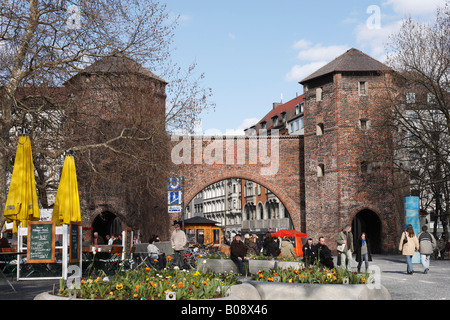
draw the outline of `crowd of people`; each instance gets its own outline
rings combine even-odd
[[[247,262],[249,254],[288,258],[296,258],[295,250],[293,245],[286,236],[281,239],[273,237],[268,232],[262,242],[256,234],[246,234],[243,241],[241,235],[237,234],[233,239],[230,246],[230,257],[236,264],[240,273],[243,273],[243,265]],[[421,232],[416,236],[411,225],[408,225],[400,240],[399,251],[406,257],[407,269],[407,274],[413,274],[412,261],[412,257],[415,251],[420,252],[421,261],[423,268],[425,274],[429,272],[430,260],[430,256],[433,255],[438,259],[444,259],[445,255],[450,251],[450,241],[446,242],[442,237],[438,244],[431,233],[429,233],[427,226],[423,226]],[[357,272],[361,273],[361,268],[364,263],[365,271],[369,269],[369,262],[372,261],[372,254],[370,242],[365,232],[361,233],[358,239],[354,242],[351,225],[347,225],[337,234],[336,239],[337,257],[336,262],[337,266],[351,270],[354,254],[357,265]],[[303,246],[303,261],[308,266],[317,262],[321,267],[331,268],[335,268],[332,252],[326,244],[324,236],[320,236],[317,244],[313,244],[313,238],[308,238]]]
[[[278,238],[267,233],[262,241],[256,233],[252,234],[245,234],[244,238],[239,234],[234,236],[230,245],[230,257],[236,264],[240,273],[244,274],[244,264],[248,262],[248,256],[255,255],[288,258],[297,258],[294,246],[288,237]],[[399,245],[399,250],[406,260],[408,274],[414,274],[412,259],[415,252],[420,252],[421,263],[425,274],[429,272],[431,254],[436,259],[443,259],[450,253],[450,242],[441,237],[438,243],[425,225],[416,237],[412,225],[408,225],[406,229],[402,234]],[[361,233],[358,239],[354,242],[351,225],[347,225],[336,235],[337,260],[336,265],[351,270],[354,254],[357,264],[357,270],[359,274],[363,263],[367,272],[372,256],[370,242],[365,232]],[[303,262],[308,266],[317,263],[322,267],[335,268],[332,252],[325,242],[325,238],[321,236],[315,245],[312,238],[308,238],[303,246]],[[181,268],[183,264],[183,255],[187,240],[186,236],[179,223],[174,223],[175,228],[170,239],[174,257],[174,264]],[[166,263],[165,254],[154,244],[160,241],[159,237],[152,235],[147,250],[150,258],[158,262],[160,268],[164,268]],[[108,245],[122,244],[121,233],[117,237],[112,234],[106,236]],[[98,234],[94,233],[94,243],[98,238]]]

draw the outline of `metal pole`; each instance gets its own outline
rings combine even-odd
[[[182,201],[182,230],[185,231],[185,227],[184,223],[185,217],[185,203],[184,192],[185,194],[184,185],[184,177],[182,176],[180,176],[181,183]]]

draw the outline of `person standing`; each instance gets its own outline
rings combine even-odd
[[[352,259],[353,261],[352,255],[354,251],[353,242],[353,236],[351,232],[351,227],[350,225],[346,225],[342,231],[337,234],[336,241],[338,246],[343,245],[344,245],[340,255],[341,257],[341,262],[343,267],[345,267],[346,265],[347,270],[351,270]]]
[[[177,222],[175,225],[175,229],[172,234],[171,238],[171,242],[172,248],[174,252],[174,261],[175,265],[179,267],[181,270],[183,267],[183,258],[184,248],[187,242],[186,236],[183,230],[181,230],[180,226]]]
[[[419,248],[421,260],[422,265],[424,270],[424,274],[427,274],[429,270],[430,262],[430,256],[434,251],[436,247],[436,241],[432,234],[428,233],[428,228],[425,224],[422,228],[422,232],[420,232],[417,236],[417,237],[419,241]]]
[[[303,249],[303,260],[306,266],[313,265],[317,259],[317,249],[315,245],[313,245],[313,241],[312,238],[308,238],[305,244],[302,249]]]
[[[280,249],[281,257],[284,258],[296,258],[296,255],[295,250],[293,244],[286,238],[288,237],[283,237],[283,239],[281,242]]]
[[[372,261],[371,253],[371,249],[367,238],[365,233],[363,231],[360,237],[357,242],[356,249],[356,260],[358,263],[357,268],[359,274],[360,272],[361,267],[363,260],[365,264],[366,273],[369,267],[369,261]]]
[[[407,265],[407,274],[412,275],[414,272],[412,262],[412,257],[415,251],[419,251],[419,242],[414,232],[412,225],[408,224],[405,232],[403,232],[400,240],[399,249],[405,257]]]

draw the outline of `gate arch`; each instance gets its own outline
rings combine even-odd
[[[374,211],[370,209],[366,208],[356,213],[353,219],[352,224],[352,232],[354,236],[354,245],[359,238],[362,232],[365,232],[367,237],[370,242],[371,249],[372,253],[378,254],[382,252],[382,223],[380,218],[378,214]]]
[[[234,178],[238,178],[252,181],[268,189],[282,202],[290,216],[294,228],[299,231],[306,232],[305,215],[301,205],[304,198],[303,137],[295,136],[259,137],[228,137],[216,137],[212,140],[204,137],[200,139],[186,139],[182,157],[175,151],[175,155],[183,159],[192,159],[186,163],[182,161],[177,164],[178,174],[184,178],[184,205],[187,206],[200,191],[210,185],[223,180]],[[211,148],[211,146],[215,146],[215,152],[219,160],[212,163],[206,163],[203,154]],[[276,163],[267,164],[264,160],[264,155],[270,156],[271,160],[276,159]],[[278,170],[273,174],[265,174],[272,165]],[[222,159],[217,155],[223,155]]]

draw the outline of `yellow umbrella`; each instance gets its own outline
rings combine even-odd
[[[40,218],[35,178],[30,138],[27,136],[20,136],[18,145],[9,189],[6,203],[4,213],[7,222],[13,222],[13,232],[17,233],[18,227],[22,222],[22,227],[27,227],[29,221],[38,221]]]
[[[52,216],[52,220],[55,221],[57,226],[60,226],[64,224],[69,224],[72,222],[81,222],[80,204],[79,197],[76,173],[75,162],[73,156],[66,156],[65,158],[59,185],[57,192]]]

